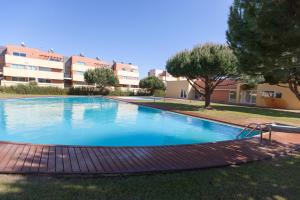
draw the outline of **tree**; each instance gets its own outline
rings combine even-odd
[[[150,93],[152,95],[154,94],[155,90],[165,90],[165,86],[162,80],[161,80],[154,76],[150,76],[145,78],[141,80],[140,79],[139,86],[141,88],[147,89]]]
[[[238,60],[241,71],[251,76],[262,76],[266,83],[278,85],[282,87],[288,87],[300,101],[300,14],[300,0],[235,0],[230,9],[230,13],[228,23],[227,39],[229,45],[232,49]]]
[[[118,84],[118,79],[114,74],[112,70],[107,68],[97,68],[93,69],[90,69],[85,72],[84,75],[85,82],[86,82],[89,84],[97,84],[95,85],[101,89],[99,90],[101,90],[108,86],[113,86],[117,84]]]
[[[187,50],[178,53],[167,61],[166,67],[168,72],[172,75],[176,77],[185,77],[187,80],[194,88],[197,91],[205,98],[205,108],[209,108],[211,100],[211,96],[214,90],[218,85],[222,85],[222,82],[227,79],[236,77],[238,75],[236,63],[236,59],[231,50],[227,46],[218,44],[214,44],[206,43],[208,44],[201,45],[194,47],[191,51]],[[199,84],[200,80],[203,84]]]

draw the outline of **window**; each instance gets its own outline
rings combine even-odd
[[[26,66],[25,65],[13,64],[10,66],[15,69],[26,69]]]
[[[32,77],[30,77],[29,80],[29,82],[35,82],[36,80],[36,78]]]
[[[186,98],[187,96],[186,90],[181,89],[180,98]]]
[[[26,57],[26,54],[25,53],[17,52],[13,52],[13,55],[16,56]]]
[[[39,77],[38,82],[43,83],[51,83],[51,80],[49,79],[44,79],[40,78]]]
[[[282,93],[281,92],[269,91],[263,91],[262,94],[263,97],[268,98],[282,98]]]
[[[38,67],[34,66],[30,66],[30,64],[27,68],[29,69],[27,70],[34,70],[34,71],[38,70]]]
[[[77,61],[77,64],[80,65],[86,65],[86,63],[81,61]]]
[[[79,75],[83,76],[84,74],[84,72],[82,71],[75,71],[76,76],[77,75]]]
[[[236,99],[237,95],[236,91],[230,91],[229,96],[229,102],[234,103],[236,103]]]
[[[12,77],[12,81],[25,82],[27,82],[25,78],[23,77]]]
[[[242,90],[241,95],[240,103],[247,104],[255,104],[256,102],[256,91],[246,90],[247,91],[243,91]]]
[[[51,71],[51,68],[45,67],[39,67],[39,71]]]
[[[47,60],[51,61],[60,62],[62,60],[59,58],[55,58],[51,57]]]

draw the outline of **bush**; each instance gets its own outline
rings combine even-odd
[[[109,90],[105,88],[101,89],[101,90],[97,88],[81,87],[73,87],[68,90],[68,94],[71,95],[108,95],[110,91]]]
[[[119,88],[115,88],[115,89],[114,91],[110,91],[109,94],[111,96],[134,96],[134,92],[132,91],[126,90],[128,91],[123,91]]]
[[[27,85],[23,84],[19,84],[14,86],[0,86],[0,92],[4,93],[21,94],[28,94],[47,95],[65,95],[67,94],[67,90],[61,88],[55,87],[39,87],[32,83],[32,84]]]
[[[149,91],[146,89],[139,89],[136,94],[138,96],[150,96],[151,95]]]
[[[158,97],[165,97],[165,91],[163,90],[155,90],[153,96]]]

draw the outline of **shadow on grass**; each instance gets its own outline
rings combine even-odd
[[[218,105],[213,104],[212,107],[213,109],[223,111],[228,111],[244,113],[251,114],[255,114],[264,116],[277,117],[298,118],[300,119],[300,113],[291,112],[285,111],[281,111],[272,109],[256,107],[239,106],[233,105]],[[165,103],[161,102],[158,102],[154,103],[148,103],[154,105],[164,106],[168,108],[173,109],[184,111],[200,111],[202,108],[202,106],[193,105],[189,104],[177,103],[169,103],[171,102]]]
[[[98,178],[78,178],[62,177],[58,178],[43,176],[0,176],[0,200],[9,199],[76,199],[147,199],[167,199],[178,200],[187,199],[191,200],[196,199],[274,199],[297,199],[300,195],[299,178],[300,162],[299,157],[290,157],[277,160],[257,162],[240,166],[187,172],[143,176]]]

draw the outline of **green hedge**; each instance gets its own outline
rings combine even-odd
[[[142,96],[149,96],[149,92],[145,90],[139,90],[135,93],[132,91],[126,90],[128,91],[123,91],[119,88],[114,88],[116,89],[111,91],[107,89],[90,88],[84,87],[79,87],[67,89],[64,89],[56,87],[40,87],[33,83],[31,85],[31,83],[28,85],[20,84],[13,86],[0,86],[0,93],[23,94],[48,95],[100,95],[121,96],[135,96],[133,95]],[[164,91],[162,90],[156,90],[154,94],[154,96],[161,97],[165,96],[164,95]]]
[[[78,87],[74,87],[76,88],[72,88],[68,89],[68,95],[107,95],[109,94],[109,90],[107,89],[101,89],[101,90],[97,88]]]
[[[64,89],[56,87],[39,87],[33,84],[27,85],[21,84],[17,84],[19,85],[11,86],[0,86],[0,92],[2,93],[21,94],[28,94],[47,95],[65,95],[68,93],[66,89]]]
[[[115,90],[109,92],[109,95],[112,96],[134,96],[134,92],[132,91],[128,91],[130,90],[126,91],[122,91],[121,89],[117,88],[115,88]]]
[[[165,91],[163,90],[155,90],[154,95],[152,96],[159,97],[165,97]]]

